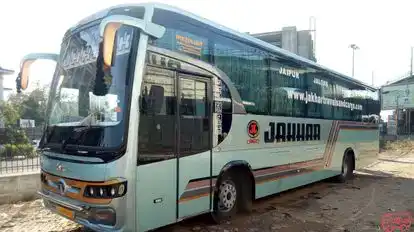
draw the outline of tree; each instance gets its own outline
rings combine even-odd
[[[5,128],[5,139],[4,143],[9,144],[26,144],[30,143],[26,135],[23,130],[19,129],[17,126],[17,122],[20,117],[18,110],[15,109],[12,104],[11,104],[7,102],[1,102],[0,107],[0,117],[3,122],[4,122]]]
[[[28,93],[11,94],[7,102],[19,113],[19,118],[26,119],[30,119],[35,120],[36,125],[40,125],[44,124],[46,111],[47,97],[48,86],[41,86],[37,84],[35,89]]]
[[[47,97],[47,86],[42,87],[38,84],[33,91],[26,93],[13,94],[9,98],[7,102],[0,102],[0,119],[4,124],[3,134],[0,136],[1,142],[5,146],[0,151],[0,157],[12,158],[18,156],[32,157],[36,155],[34,148],[31,144],[24,130],[18,126],[18,119],[34,119],[37,125],[42,125],[45,121],[45,117]]]
[[[45,88],[38,88],[34,90],[28,95],[28,96],[22,103],[21,118],[30,119],[36,120],[35,121],[37,125],[41,125],[45,122],[46,106],[47,101],[45,92]]]
[[[0,110],[1,114],[0,115],[0,119],[4,122],[5,126],[17,125],[17,121],[20,117],[19,110],[14,107],[13,104],[12,104],[8,102],[1,102],[0,105]]]

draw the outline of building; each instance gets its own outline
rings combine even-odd
[[[314,47],[313,39],[312,38],[311,31],[309,30],[298,31],[294,25],[289,27],[285,27],[280,31],[269,32],[253,34],[248,33],[254,37],[261,40],[269,43],[281,48],[289,51],[303,57],[316,62]]]
[[[13,93],[13,89],[11,88],[3,88],[3,97],[4,101],[7,101],[11,93]]]
[[[414,130],[414,75],[409,74],[404,76],[393,81],[389,81],[386,85],[382,86],[380,91],[381,93],[381,110],[389,112],[386,120],[386,122],[388,118],[388,126],[393,128],[387,128],[388,132],[392,131],[392,134],[403,135],[412,134]]]
[[[15,74],[14,73],[14,71],[12,70],[5,69],[0,66],[0,101],[3,101],[4,99],[4,89],[5,91],[3,80],[4,82],[4,76],[9,75]]]

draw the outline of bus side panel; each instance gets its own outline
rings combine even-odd
[[[328,170],[318,170],[316,171],[310,172],[298,175],[288,177],[277,180],[272,181],[272,180],[265,182],[260,182],[256,184],[256,199],[257,199],[277,193],[309,184],[334,176],[339,173],[334,171]]]
[[[335,125],[333,120],[325,120],[267,116],[247,115],[233,115],[233,122],[230,132],[224,141],[218,146],[220,149],[215,148],[213,155],[213,175],[218,175],[223,167],[228,163],[232,161],[239,160],[244,161],[249,164],[252,170],[256,181],[257,197],[260,197],[275,193],[323,179],[335,174],[328,172],[317,172],[324,169],[324,163],[332,154],[332,152],[328,152],[327,143]],[[272,142],[265,142],[272,129],[268,126],[272,123],[280,123],[302,125],[299,123],[306,123],[314,125],[320,125],[320,136],[317,140],[302,141],[286,141],[276,140]],[[250,121],[255,119],[259,128],[259,134],[254,138],[250,137],[247,130]],[[284,132],[288,132],[287,128]]]
[[[359,145],[361,145],[362,146],[356,149],[358,149],[358,153],[356,163],[356,169],[360,169],[365,168],[370,165],[377,161],[378,161],[379,149],[379,142],[378,140],[376,141],[367,142]]]
[[[232,127],[226,138],[223,142],[213,149],[213,176],[218,175],[223,167],[228,163],[235,160],[241,160],[247,162],[253,170],[308,161],[321,160],[325,156],[326,145],[332,125],[332,121],[328,120],[308,119],[303,119],[284,117],[261,116],[253,115],[233,115]],[[309,141],[280,141],[266,142],[266,137],[270,130],[269,123],[289,123],[294,124],[303,122],[320,125],[320,139]],[[259,129],[258,135],[253,138],[249,137],[247,129],[248,125],[253,119],[257,122]]]
[[[350,126],[345,122],[339,122],[336,130],[333,131],[333,155],[327,159],[326,167],[321,167],[314,170],[310,170],[306,173],[299,173],[306,170],[297,169],[300,171],[295,175],[274,180],[264,181],[256,180],[256,199],[259,198],[298,187],[332,177],[340,174],[341,172],[342,161],[344,153],[347,148],[353,148],[357,159],[356,162],[357,168],[361,168],[371,164],[376,161],[378,157],[379,139],[378,130],[374,128],[360,124]]]
[[[363,142],[359,143],[356,149],[357,150],[356,161],[356,169],[366,168],[368,166],[372,164],[377,161],[378,161],[379,149],[379,129],[374,129],[376,130],[368,130],[364,131],[364,135],[361,133],[360,137],[365,136],[364,138],[373,138],[371,139],[365,139]]]
[[[179,213],[178,218],[180,219],[196,215],[210,210],[210,151],[199,154],[184,157],[179,160]]]
[[[341,168],[343,156],[347,148],[351,148],[354,150],[356,169],[363,168],[373,163],[378,160],[379,146],[379,133],[378,129],[370,125],[359,124],[350,126],[344,122],[337,133],[339,134],[334,137],[335,143],[335,151],[332,160],[329,164],[329,169],[337,171],[341,171]]]
[[[170,160],[153,163],[145,165],[138,166],[137,171],[136,198],[136,207],[138,227],[140,231],[145,231],[167,225],[176,222],[176,191],[177,181],[176,177],[177,163],[177,159],[170,159]]]
[[[198,215],[202,213],[209,212],[210,210],[210,194],[199,197],[198,197],[198,198],[186,201],[180,201],[179,205],[180,209],[179,214],[179,219],[182,219]]]

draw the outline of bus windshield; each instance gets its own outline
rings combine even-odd
[[[126,117],[128,113],[128,101],[131,90],[131,81],[128,73],[132,63],[131,49],[134,29],[125,25],[117,32],[117,49],[114,64],[104,75],[103,81],[96,82],[97,71],[103,70],[97,61],[100,49],[101,39],[99,35],[99,24],[95,24],[72,34],[63,41],[59,60],[54,77],[51,94],[49,98],[48,129],[45,140],[45,144],[63,144],[69,148],[73,145],[89,147],[114,148],[121,146],[126,136]],[[94,88],[105,88],[104,94],[94,95]]]

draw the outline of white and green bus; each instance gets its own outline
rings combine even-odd
[[[51,59],[57,62],[49,95],[46,127],[41,143],[41,174],[42,188],[39,192],[47,208],[86,227],[99,231],[147,231],[200,214],[211,213],[217,221],[225,220],[239,212],[251,210],[252,200],[331,177],[344,181],[352,176],[354,169],[370,163],[375,159],[379,150],[379,132],[377,123],[362,121],[368,115],[379,115],[378,90],[363,83],[242,33],[237,32],[177,8],[157,4],[118,5],[97,13],[83,20],[65,33],[59,54],[29,54],[23,59],[18,83],[22,89],[27,89],[29,65],[38,59]]]

